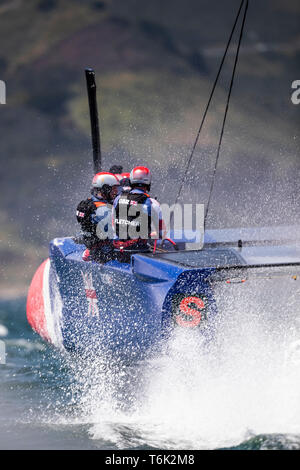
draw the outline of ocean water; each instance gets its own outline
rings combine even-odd
[[[255,320],[253,310],[243,319],[237,308],[224,323],[220,321],[218,338],[208,351],[203,349],[193,332],[177,330],[158,356],[137,364],[122,364],[101,357],[84,359],[60,352],[43,342],[27,324],[25,312],[25,298],[0,302],[0,339],[6,343],[6,364],[0,365],[0,449],[140,449],[150,450],[187,449],[300,449],[300,369],[297,318],[296,314],[286,328],[289,334],[283,334],[282,326],[274,314],[263,324]],[[229,309],[223,296],[223,309]],[[287,318],[282,312],[280,318]]]

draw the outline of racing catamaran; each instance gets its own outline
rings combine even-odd
[[[215,230],[205,230],[203,246],[199,249],[199,244],[192,245],[184,236],[177,240],[177,250],[171,245],[166,244],[154,252],[144,253],[133,252],[125,262],[111,260],[104,264],[83,261],[82,256],[85,246],[72,237],[54,239],[50,244],[49,257],[37,270],[30,285],[27,302],[27,318],[33,329],[45,340],[60,348],[81,353],[89,351],[108,351],[126,358],[141,357],[159,344],[176,328],[196,331],[202,340],[209,342],[214,339],[215,323],[219,313],[216,296],[220,285],[228,289],[228,296],[235,289],[255,288],[258,282],[270,289],[273,282],[286,284],[287,296],[293,295],[300,275],[300,260],[299,227],[265,227]],[[205,220],[207,215],[212,191],[238,58],[249,1],[242,1],[194,144],[176,200],[179,198],[223,65],[234,32],[242,11],[244,13],[234,66],[206,211]],[[93,149],[94,173],[101,170],[100,137],[97,108],[95,75],[93,69],[86,69],[86,76],[90,109]]]

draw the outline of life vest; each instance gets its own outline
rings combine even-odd
[[[115,231],[118,238],[120,240],[128,241],[133,240],[146,240],[150,238],[151,230],[151,214],[145,215],[147,218],[147,230],[146,237],[139,237],[132,238],[130,235],[129,228],[132,227],[135,231],[138,234],[141,229],[140,224],[140,219],[141,211],[137,210],[136,214],[130,215],[130,207],[138,205],[144,205],[145,203],[151,197],[146,193],[135,193],[126,191],[122,192],[117,203],[115,207],[114,216],[114,221]],[[124,237],[124,233],[128,234]],[[142,234],[145,235],[143,230]]]
[[[94,245],[99,243],[99,239],[96,233],[97,225],[92,222],[92,216],[96,211],[98,207],[105,206],[108,204],[102,201],[93,201],[91,197],[87,199],[82,201],[78,204],[76,214],[77,220],[81,227],[84,242],[89,249]]]

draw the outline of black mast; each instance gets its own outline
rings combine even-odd
[[[101,154],[100,135],[99,124],[97,103],[96,90],[95,73],[92,68],[86,68],[85,71],[86,80],[89,105],[90,114],[91,130],[93,153],[94,173],[101,171]]]

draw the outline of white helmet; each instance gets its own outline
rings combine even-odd
[[[131,171],[130,176],[130,180],[131,184],[138,184],[151,186],[151,173],[149,169],[147,167],[139,166],[140,167],[136,167]]]
[[[118,179],[114,174],[107,172],[101,172],[94,175],[92,182],[92,188],[95,189],[103,190],[105,186],[109,186],[110,187],[115,186],[119,186],[120,184],[119,180]]]

